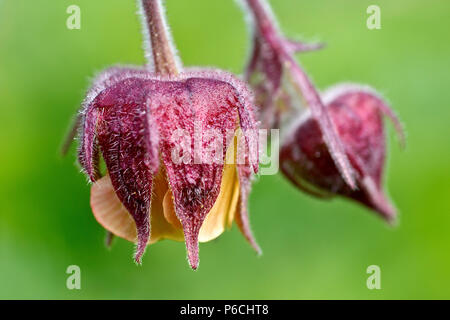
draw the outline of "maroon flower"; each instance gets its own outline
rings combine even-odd
[[[269,5],[266,0],[244,0],[245,8],[250,14],[250,22],[253,33],[253,48],[251,58],[246,71],[246,78],[253,87],[260,110],[262,125],[267,128],[280,127],[284,131],[290,121],[291,127],[288,132],[282,132],[284,139],[280,153],[280,163],[282,171],[297,187],[306,192],[323,198],[339,194],[353,199],[375,210],[391,222],[395,217],[395,210],[384,194],[382,188],[382,175],[384,167],[386,149],[382,117],[383,113],[391,118],[403,140],[402,128],[394,114],[380,96],[372,89],[356,85],[340,85],[321,96],[311,80],[296,61],[293,54],[322,48],[320,44],[305,44],[286,39],[279,29]],[[303,112],[300,94],[309,111]]]
[[[324,142],[320,128],[316,120],[308,114],[298,118],[290,131],[286,133],[286,139],[283,143],[280,155],[281,169],[287,178],[303,191],[318,197],[327,198],[339,195],[350,198],[376,211],[389,222],[395,222],[396,212],[384,193],[382,180],[386,153],[385,135],[383,121],[383,115],[388,116],[394,123],[403,142],[403,133],[398,119],[385,102],[373,89],[356,85],[344,85],[335,86],[323,95],[323,99],[345,147],[346,153],[355,172],[358,189],[354,190],[349,187],[342,178],[337,169]]]
[[[82,106],[79,161],[91,181],[95,183],[91,195],[91,206],[98,221],[110,232],[132,241],[137,241],[136,261],[140,263],[147,244],[165,238],[178,240],[185,239],[190,265],[195,270],[198,265],[198,240],[207,241],[216,237],[235,219],[245,236],[256,250],[260,251],[250,231],[247,212],[247,201],[252,173],[258,170],[257,148],[250,132],[258,127],[253,115],[253,102],[245,84],[228,73],[212,70],[195,70],[183,72],[174,54],[165,26],[160,0],[143,0],[141,8],[150,39],[148,55],[150,67],[144,68],[112,67],[97,77]],[[235,138],[229,134],[240,128],[245,136],[237,142],[246,153],[245,162],[228,164],[226,157],[236,158]],[[99,168],[100,156],[104,160],[108,174],[102,178]],[[218,145],[222,147],[214,159],[209,157],[207,150],[216,149]],[[215,132],[218,140],[204,134],[207,130]],[[180,146],[182,150],[195,150],[181,155]],[[182,135],[176,135],[181,129]]]
[[[250,29],[253,33],[252,36],[253,46],[250,60],[245,73],[245,77],[252,87],[255,93],[257,104],[260,108],[260,119],[263,128],[279,128],[283,125],[284,119],[289,119],[301,106],[306,105],[318,123],[331,156],[343,178],[351,188],[355,188],[354,173],[347,157],[343,146],[322,100],[312,81],[296,61],[294,56],[296,52],[302,52],[320,49],[322,44],[306,44],[286,39],[278,28],[275,18],[266,0],[243,0],[244,7],[249,16]]]

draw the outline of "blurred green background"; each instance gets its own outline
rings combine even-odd
[[[89,188],[84,177],[75,165],[75,147],[66,159],[59,157],[58,150],[71,118],[78,107],[93,75],[107,66],[117,63],[143,64],[140,27],[134,0],[0,0],[0,144],[0,298],[89,299],[233,299],[313,299],[450,298],[450,173],[449,126],[450,76],[449,1],[389,0],[319,0],[315,1],[283,0],[271,1],[285,34],[310,40],[323,40],[329,45],[321,52],[302,55],[302,63],[321,89],[344,80],[367,83],[385,93],[407,127],[408,147],[402,152],[396,143],[391,125],[387,182],[389,193],[400,210],[400,226],[391,229],[374,215],[355,204],[338,199],[325,203],[300,193],[279,175],[262,177],[254,186],[250,206],[253,228],[265,254],[258,259],[235,227],[214,241],[201,245],[201,263],[198,272],[191,271],[186,261],[184,243],[162,241],[148,248],[142,267],[132,262],[133,245],[121,239],[116,240],[111,251],[104,247],[104,231],[94,219],[89,206]],[[167,0],[167,10],[175,41],[185,65],[215,66],[237,73],[242,71],[248,53],[247,30],[241,12],[232,0]],[[366,9],[371,3],[381,6],[382,30],[366,29]],[[66,267],[73,264],[81,266],[82,290],[66,289]],[[67,7],[72,4],[81,6],[81,30],[66,29]],[[366,268],[373,264],[381,266],[381,290],[368,290]]]

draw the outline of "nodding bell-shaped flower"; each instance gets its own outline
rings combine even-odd
[[[147,245],[162,239],[185,240],[190,265],[195,270],[198,266],[198,243],[216,238],[235,220],[244,235],[255,249],[260,252],[250,229],[247,211],[247,202],[252,175],[258,171],[258,145],[252,131],[259,127],[253,116],[253,99],[245,84],[230,74],[220,71],[201,69],[183,71],[174,51],[159,0],[142,0],[140,4],[146,33],[149,37],[147,56],[150,64],[145,68],[113,67],[99,74],[81,107],[79,161],[93,185],[91,191],[91,206],[95,217],[102,226],[113,234],[137,243],[135,259],[139,264]],[[101,157],[106,165],[107,173],[102,177],[99,167]],[[238,128],[243,134],[234,135]]]
[[[316,120],[309,114],[304,114],[294,122],[291,130],[287,133],[280,152],[280,159],[281,169],[285,176],[299,188],[312,195],[323,198],[328,198],[340,195],[354,200],[374,210],[390,223],[395,222],[396,210],[384,193],[382,180],[386,155],[385,131],[383,121],[383,114],[393,121],[403,144],[404,140],[402,128],[397,118],[381,96],[376,93],[373,89],[357,85],[342,84],[330,89],[324,93],[323,99],[344,145],[347,156],[356,174],[357,190],[351,189],[342,178],[325,144],[321,130]]]
[[[266,129],[283,127],[285,119],[289,119],[299,106],[305,105],[311,112],[312,116],[316,119],[323,134],[324,140],[335,164],[343,178],[352,190],[356,187],[354,172],[328,112],[320,96],[311,80],[297,62],[295,58],[295,53],[316,50],[321,48],[323,44],[307,44],[286,39],[282,34],[277,24],[274,16],[266,0],[241,0],[244,9],[248,14],[248,19],[252,33],[253,48],[245,74],[245,78],[249,83],[254,91],[257,105],[260,106],[259,113],[262,127]]]
[[[294,57],[295,53],[321,49],[322,44],[306,44],[286,39],[281,32],[266,0],[242,0],[245,9],[249,14],[249,20],[253,34],[253,49],[245,76],[255,91],[257,105],[261,106],[260,119],[264,128],[281,127],[283,131],[287,126],[289,131],[282,133],[284,140],[280,154],[280,163],[283,173],[297,186],[304,191],[323,198],[338,195],[349,197],[377,211],[387,220],[392,222],[395,218],[395,210],[382,191],[382,179],[386,150],[382,115],[388,115],[394,122],[397,130],[404,142],[403,132],[399,121],[381,97],[372,89],[356,85],[339,85],[322,96]],[[303,112],[297,106],[307,105],[309,111]],[[292,127],[288,126],[289,121]]]

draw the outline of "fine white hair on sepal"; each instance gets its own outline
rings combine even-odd
[[[323,93],[321,94],[324,104],[328,104],[342,95],[353,92],[363,92],[367,94],[370,94],[375,97],[382,101],[384,106],[381,110],[387,117],[391,119],[397,132],[399,142],[402,147],[405,147],[406,143],[406,136],[405,125],[401,121],[396,112],[390,108],[391,102],[381,93],[369,85],[349,82],[344,82],[332,86],[323,91]]]
[[[137,0],[138,10],[138,14],[141,20],[143,37],[144,42],[143,48],[145,56],[147,63],[147,69],[151,72],[155,71],[153,51],[152,48],[150,31],[149,30],[145,12],[143,5],[143,0]],[[175,58],[176,66],[178,70],[182,70],[182,65],[181,60],[178,55],[178,52],[174,44],[173,38],[166,20],[166,11],[164,5],[162,5],[161,0],[157,0],[157,4],[161,13],[162,22],[164,27],[165,33],[169,42],[171,50]]]
[[[337,99],[342,95],[354,92],[362,92],[373,95],[382,101],[387,105],[390,105],[389,100],[382,94],[371,86],[370,85],[350,82],[345,82],[333,85],[322,91],[320,95],[323,102],[326,107],[332,102]],[[295,131],[302,123],[310,118],[311,114],[310,110],[308,109],[302,112],[298,112],[297,116],[293,116],[291,121],[285,126],[286,130],[281,133],[281,141],[283,143],[293,136]],[[400,141],[404,140],[402,132],[404,127],[401,122],[396,122],[397,120],[393,121],[399,134]],[[394,112],[392,110],[392,115],[397,118]]]
[[[145,71],[138,67],[133,66],[121,65],[116,65],[100,72],[95,75],[91,81],[91,87],[87,92],[86,97],[82,103],[82,107],[79,112],[84,115],[86,108],[96,97],[99,93],[114,83],[135,75],[135,73],[141,73]]]
[[[369,93],[387,102],[388,102],[386,98],[372,87],[370,85],[348,82],[344,82],[337,84],[333,85],[324,90],[321,95],[323,100],[324,104],[327,104],[334,100],[340,96],[346,93],[353,92],[362,92]]]

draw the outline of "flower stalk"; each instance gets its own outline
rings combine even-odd
[[[173,76],[178,74],[179,72],[173,46],[170,40],[170,35],[165,21],[164,10],[161,3],[161,0],[140,0],[142,8],[145,26],[143,27],[147,28],[150,44],[150,52],[147,53],[153,60],[154,72],[159,75],[166,76]]]

